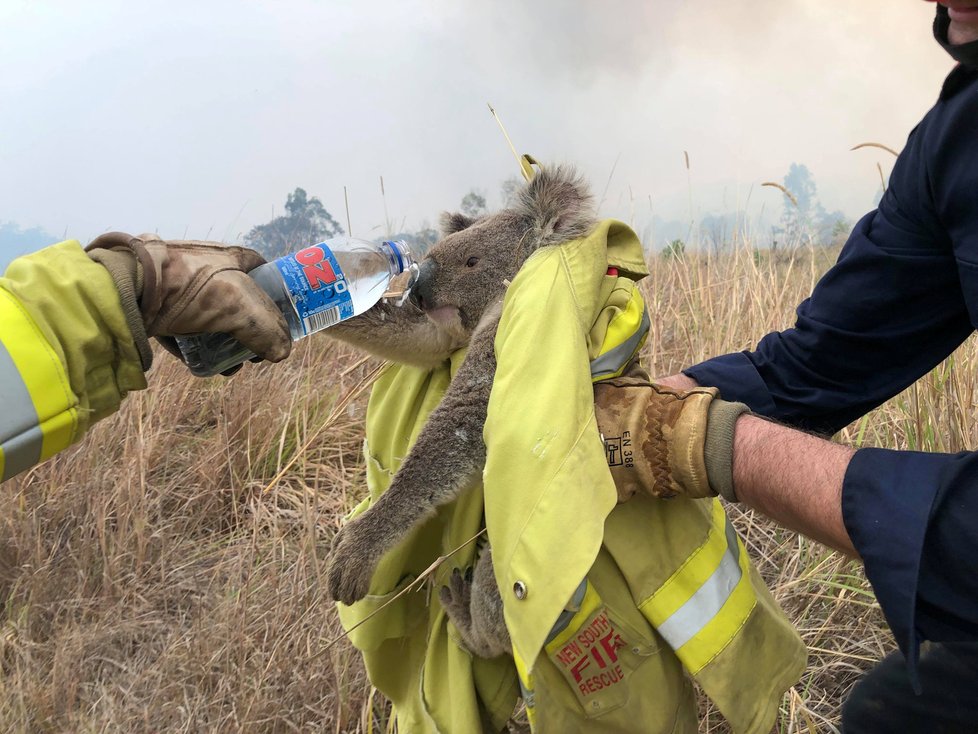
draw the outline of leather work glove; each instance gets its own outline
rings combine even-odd
[[[167,350],[183,359],[172,336],[206,333],[228,333],[261,358],[276,362],[285,359],[291,351],[292,341],[285,319],[270,298],[246,273],[266,262],[261,255],[250,249],[194,240],[164,241],[149,233],[135,237],[118,231],[97,236],[86,248],[89,257],[107,268],[119,292],[125,314],[145,369],[149,368],[153,358],[147,337],[156,337]]]
[[[638,491],[658,498],[670,498],[679,495],[698,498],[720,495],[732,502],[737,501],[733,486],[732,467],[734,425],[738,417],[748,410],[745,404],[722,401],[716,388],[698,388],[682,391],[652,383],[647,374],[639,367],[621,377],[596,383],[594,387],[596,420],[605,445],[608,463],[618,491],[619,501],[624,503]]]

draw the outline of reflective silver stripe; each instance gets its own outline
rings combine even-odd
[[[637,330],[625,342],[602,354],[590,362],[591,378],[596,378],[615,374],[625,366],[638,349],[641,341],[650,329],[650,320],[647,309],[643,309],[642,320]]]
[[[0,481],[5,481],[39,463],[40,459],[43,440],[43,434],[40,426],[35,426],[2,444],[2,448],[4,456],[4,469]]]
[[[725,524],[727,548],[716,570],[685,603],[660,625],[656,628],[673,650],[679,649],[703,629],[716,615],[726,602],[742,577],[742,572],[739,562],[740,551],[736,533],[728,518]]]
[[[587,590],[587,579],[585,578],[577,588],[574,593],[570,601],[561,613],[545,641],[545,645],[557,637],[569,624],[574,615],[579,611]]]
[[[0,481],[5,480],[37,463],[40,459],[43,435],[38,424],[38,416],[29,392],[6,347],[0,341],[0,393],[2,400],[0,407],[0,442],[4,455],[4,470]]]

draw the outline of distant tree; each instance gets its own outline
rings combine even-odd
[[[704,217],[701,221],[700,226],[700,230],[710,245],[713,252],[718,253],[724,249],[730,240],[730,233],[735,217],[729,214],[711,214]]]
[[[438,230],[434,228],[426,221],[424,221],[419,229],[415,233],[416,240],[426,247],[428,247],[436,243],[440,237]]]
[[[278,257],[301,248],[344,233],[343,229],[335,220],[317,197],[309,197],[304,189],[296,188],[287,198],[285,208],[286,214],[275,218],[264,224],[255,226],[244,238],[245,244],[257,250],[267,257]]]
[[[524,185],[523,179],[513,176],[504,180],[500,187],[500,193],[503,207],[506,208],[512,207],[516,203],[518,192]]]
[[[398,241],[403,241],[408,244],[415,258],[418,259],[439,239],[439,234],[437,230],[432,227],[429,222],[424,221],[418,229],[414,231],[405,230],[392,235],[390,239]]]
[[[460,207],[461,212],[470,217],[478,217],[487,214],[487,206],[485,196],[473,189],[464,196],[461,202]]]
[[[840,212],[835,212],[828,217],[831,223],[831,228],[829,231],[828,242],[833,245],[841,245],[847,240],[852,230],[852,223]],[[830,224],[827,220],[826,224]]]
[[[802,212],[811,212],[817,205],[817,187],[813,175],[806,165],[802,164],[792,163],[783,181],[784,185],[794,196],[797,202],[797,209]]]
[[[837,237],[836,226],[843,222],[846,228],[850,225],[842,211],[827,212],[819,200],[814,176],[804,164],[792,163],[784,180],[784,185],[793,195],[797,203],[793,203],[786,198],[780,227],[777,231],[789,245],[805,241],[820,244],[831,244]]]
[[[682,239],[674,239],[662,250],[662,257],[666,259],[672,259],[676,260],[681,259],[684,257],[686,245]]]

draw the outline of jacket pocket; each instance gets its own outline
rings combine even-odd
[[[584,714],[589,718],[597,717],[624,706],[628,701],[632,675],[652,656],[656,655],[659,649],[651,630],[646,632],[625,621],[626,616],[613,609],[600,597],[592,584],[586,580],[586,589],[579,608],[567,622],[566,626],[547,642],[543,651],[574,694]]]

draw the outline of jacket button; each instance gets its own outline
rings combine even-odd
[[[525,583],[521,581],[514,582],[513,588],[514,594],[518,600],[522,600],[526,598],[528,591]]]

